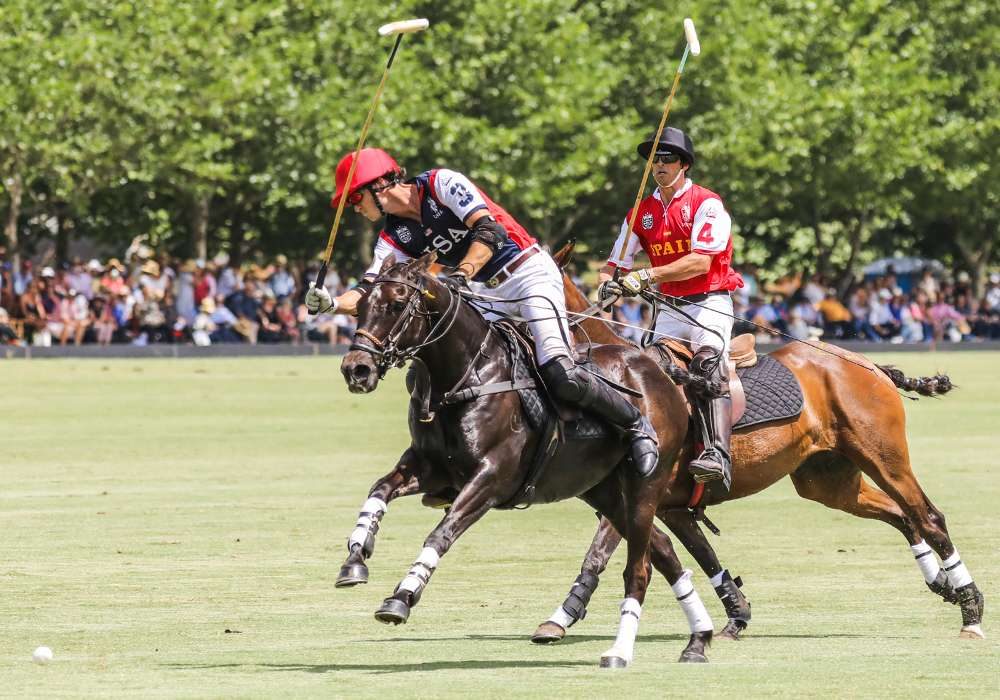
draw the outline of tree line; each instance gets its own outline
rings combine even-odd
[[[339,157],[354,147],[392,41],[376,36],[378,25],[401,18],[428,17],[432,28],[404,39],[368,142],[388,149],[412,174],[441,165],[463,171],[550,245],[574,236],[593,257],[606,255],[639,183],[643,166],[634,146],[654,130],[684,45],[681,18],[694,17],[704,52],[689,60],[668,121],[693,136],[698,156],[693,178],[723,195],[738,230],[738,259],[759,264],[765,277],[803,268],[847,279],[867,261],[896,252],[936,257],[970,272],[979,286],[997,256],[1000,136],[997,3],[986,0],[847,0],[843,2],[720,0],[712,4],[609,0],[405,1],[390,4],[332,0],[152,0],[141,4],[104,0],[6,0],[0,19],[0,205],[7,247],[25,255],[54,240],[58,256],[76,236],[119,250],[138,233],[174,255],[202,258],[224,249],[237,260],[281,252],[304,262],[323,250],[332,219],[330,174]],[[351,270],[365,260],[374,234],[370,227],[349,214],[336,251],[337,263]]]

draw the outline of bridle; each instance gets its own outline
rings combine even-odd
[[[437,321],[431,326],[423,340],[410,347],[400,347],[399,340],[417,317],[429,319],[435,314],[423,302],[425,296],[433,298],[429,291],[416,284],[401,279],[377,277],[372,283],[372,287],[382,284],[399,284],[412,290],[404,308],[384,339],[380,339],[370,332],[360,328],[355,331],[355,338],[349,350],[366,352],[374,358],[380,380],[392,367],[401,367],[409,360],[413,358],[424,348],[440,340],[450,331],[456,320],[461,302],[461,296],[446,286],[449,296],[448,306],[440,315]]]

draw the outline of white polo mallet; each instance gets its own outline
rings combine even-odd
[[[686,39],[686,45],[675,75],[653,142],[653,146],[649,153],[640,185],[633,205],[626,236],[619,251],[618,260],[622,260],[628,249],[639,207],[646,185],[656,151],[671,108],[673,99],[689,55],[698,56],[701,50],[694,24],[692,19],[686,17],[683,21],[683,26]],[[614,277],[616,281],[620,276],[621,268],[617,266]]]
[[[390,70],[404,34],[412,33],[424,30],[429,27],[429,20],[424,18],[399,21],[383,25],[378,28],[378,35],[383,36],[397,36],[390,54],[380,82],[378,86],[362,130],[346,180],[346,185],[349,189],[355,172],[360,152],[363,148]],[[324,282],[343,212],[348,193],[345,191],[338,204],[334,220],[320,270],[317,276],[316,287],[322,287]]]

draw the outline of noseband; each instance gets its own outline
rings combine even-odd
[[[380,379],[393,367],[401,367],[409,360],[416,356],[419,351],[443,338],[450,330],[456,319],[461,301],[461,296],[448,288],[449,298],[448,307],[431,327],[422,341],[408,348],[400,347],[399,340],[416,317],[430,318],[432,313],[423,302],[423,297],[430,294],[421,287],[403,280],[387,278],[378,278],[371,284],[376,285],[389,283],[400,284],[413,290],[408,299],[406,305],[384,339],[381,340],[365,329],[357,329],[350,350],[367,352],[374,358]],[[364,341],[358,340],[359,335]]]

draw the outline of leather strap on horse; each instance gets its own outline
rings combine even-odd
[[[515,381],[506,381],[471,387],[443,394],[440,404],[442,406],[452,405],[477,399],[481,396],[525,389],[537,388],[537,382],[531,378],[525,378]]]
[[[513,497],[498,508],[509,508],[526,509],[534,502],[535,486],[544,472],[545,465],[554,454],[558,445],[557,429],[559,420],[553,413],[546,423],[545,428],[533,454],[531,467],[525,480]]]

